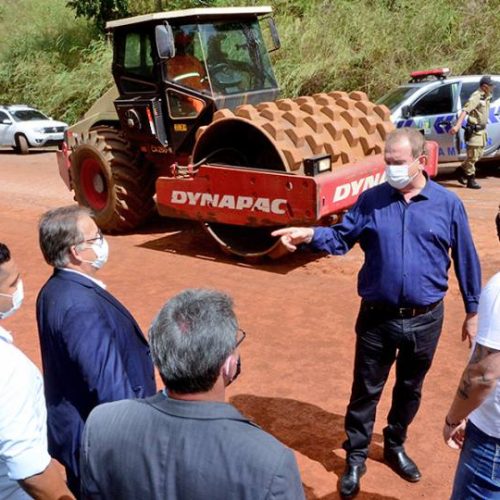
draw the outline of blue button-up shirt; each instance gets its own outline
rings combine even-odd
[[[337,255],[344,254],[358,241],[365,254],[365,260],[358,276],[358,293],[365,300],[379,302],[400,307],[429,305],[442,299],[448,287],[448,272],[452,257],[461,292],[467,312],[476,312],[481,288],[480,264],[472,238],[464,206],[457,196],[433,181],[428,180],[422,191],[407,203],[400,192],[385,183],[368,190],[362,194],[340,224],[329,227],[316,227],[311,244],[313,248]]]

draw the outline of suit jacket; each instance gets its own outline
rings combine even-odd
[[[128,400],[103,405],[93,410],[85,426],[81,451],[81,479],[83,499],[135,500],[139,499],[158,500],[262,500],[267,499],[304,500],[304,493],[294,453],[273,437],[248,420],[231,405],[226,403],[172,400],[160,393],[153,397],[139,401]]]
[[[108,292],[87,277],[71,272],[56,269],[51,277],[40,291],[37,301],[37,320],[41,349],[48,416],[48,436],[49,452],[72,472],[75,477],[79,477],[79,449],[84,423],[93,408],[102,403],[128,398],[141,398],[155,394],[154,370],[148,344],[135,320],[123,305]]]

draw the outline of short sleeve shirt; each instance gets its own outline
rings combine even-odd
[[[500,351],[500,273],[497,273],[486,285],[481,294],[478,311],[479,318],[478,327],[478,331],[475,342],[484,346]],[[490,436],[500,438],[500,383],[498,380],[496,387],[488,396],[481,406],[471,413],[470,419],[477,427]]]
[[[18,349],[12,343],[12,338],[9,332],[0,327],[0,498],[14,500],[31,498],[19,485],[17,481],[43,472],[49,464],[51,459],[47,450],[46,408],[41,374],[34,364]]]
[[[464,107],[463,110],[467,112],[469,116],[468,121],[472,124],[486,125],[488,122],[491,98],[491,95],[487,96],[484,92],[479,89],[473,92]]]

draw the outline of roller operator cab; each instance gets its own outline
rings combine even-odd
[[[271,49],[278,48],[279,43],[272,19],[270,7],[249,8],[228,8],[198,9],[150,14],[108,23],[107,28],[112,32],[114,44],[113,74],[119,93],[115,105],[122,129],[130,142],[139,144],[144,153],[173,153],[177,156],[192,153],[198,128],[211,122],[215,111],[222,108],[233,109],[242,104],[255,104],[276,99],[279,92],[262,31],[269,34],[268,39],[272,44]]]
[[[378,103],[387,106],[391,112],[391,119],[396,127],[416,127],[422,132],[427,140],[436,141],[439,145],[439,167],[455,166],[466,158],[466,150],[463,127],[456,136],[448,134],[450,130],[471,94],[478,88],[481,75],[450,76],[450,71],[447,67],[422,71],[416,71],[410,74],[410,80],[405,84],[399,86],[381,98]],[[493,92],[487,129],[487,141],[483,161],[500,159],[500,75],[491,75],[495,84]]]

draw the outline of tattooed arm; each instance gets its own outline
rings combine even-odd
[[[458,389],[454,399],[446,417],[443,432],[443,436],[447,444],[454,448],[458,448],[462,446],[463,440],[463,434],[465,427],[466,417],[483,402],[491,391],[495,386],[497,381],[500,377],[500,351],[486,347],[477,342],[469,362],[462,375]]]

